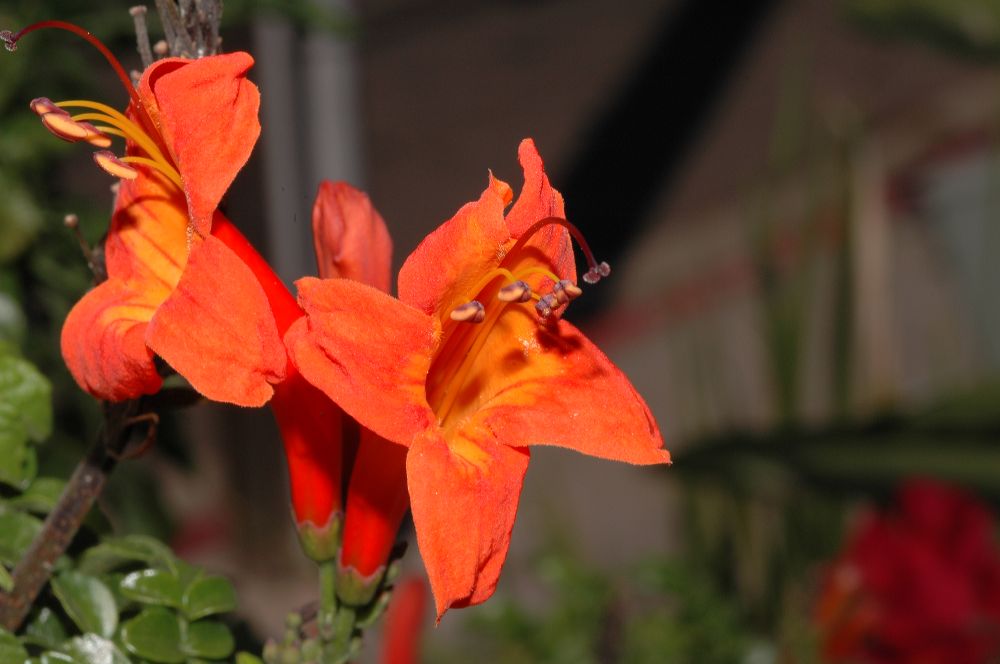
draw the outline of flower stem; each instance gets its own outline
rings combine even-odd
[[[19,628],[41,590],[47,582],[58,558],[64,554],[105,485],[110,474],[128,443],[139,409],[139,401],[134,400],[115,404],[105,404],[105,423],[100,435],[84,459],[80,461],[55,506],[46,519],[40,531],[13,571],[13,587],[9,593],[0,593],[0,627],[12,633]]]

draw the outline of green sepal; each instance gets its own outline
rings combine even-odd
[[[310,521],[296,522],[299,539],[302,547],[307,556],[318,563],[334,560],[339,552],[343,519],[343,514],[338,511],[331,514],[326,524],[322,526],[318,526]]]

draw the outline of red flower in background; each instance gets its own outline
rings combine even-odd
[[[825,657],[832,662],[979,664],[996,661],[1000,654],[1000,551],[996,539],[996,520],[987,507],[963,491],[927,481],[911,481],[900,490],[894,510],[866,515],[856,528],[842,556],[828,570],[817,610]]]

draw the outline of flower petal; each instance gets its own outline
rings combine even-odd
[[[561,320],[546,326],[540,325],[526,308],[512,308],[508,305],[479,354],[448,420],[491,430],[500,442],[515,447],[540,444],[566,447],[592,456],[638,464],[667,463],[670,459],[655,421],[645,403],[623,373],[575,327]]]
[[[525,181],[519,196],[507,215],[506,220],[512,236],[518,238],[537,222],[550,217],[565,218],[564,204],[561,194],[553,188],[545,172],[542,160],[532,139],[528,138],[521,142],[518,152],[519,160],[523,170]],[[547,257],[553,271],[564,279],[576,281],[575,260],[571,239],[566,229],[558,226],[549,226],[538,230],[526,246],[537,248],[540,254]]]
[[[149,324],[146,336],[147,344],[208,399],[245,406],[261,406],[272,397],[273,385],[284,378],[287,358],[264,292],[249,268],[217,238],[209,237],[198,243],[191,252],[185,272],[170,297],[162,304]]]
[[[155,284],[168,290],[176,286],[187,259],[188,247],[187,231],[188,221],[186,203],[175,186],[166,183],[161,177],[141,171],[135,180],[121,181],[116,199],[111,225],[104,247],[107,270],[110,276],[131,282],[135,290],[140,289],[136,282],[144,284],[143,289]]]
[[[260,97],[257,87],[245,77],[253,62],[252,57],[243,51],[191,60],[172,58],[161,60],[146,69],[140,82],[140,95],[149,107],[150,95],[155,101],[156,110],[153,114],[161,126],[163,137],[178,167],[184,186],[191,219],[200,234],[207,235],[211,228],[212,215],[237,173],[248,160],[260,132],[258,117]]]
[[[361,282],[386,292],[390,290],[392,243],[385,222],[373,206],[368,196],[363,192],[343,182],[322,181],[314,205],[312,218],[314,242],[320,278],[341,277]]]
[[[305,278],[298,281],[299,301],[308,316],[295,322],[285,336],[285,342],[294,363],[304,376],[363,426],[391,441],[408,446],[415,435],[434,423],[434,416],[426,401],[425,382],[432,353],[441,331],[433,319],[376,289],[350,280]]]
[[[419,548],[429,576],[439,619],[448,608],[480,604],[493,594],[508,548],[520,493],[529,458],[529,450],[511,448],[487,439],[475,441],[461,439],[445,442],[439,429],[418,438],[411,447],[407,460],[407,472],[412,510]]]
[[[156,303],[151,301],[166,295],[152,290],[131,290],[123,280],[110,279],[87,293],[71,310],[63,326],[61,337],[61,350],[69,370],[81,388],[96,398],[111,401],[122,401],[158,391],[162,381],[155,368],[152,354],[145,345],[144,336],[148,321],[155,311]]]
[[[502,188],[507,186],[491,177],[490,184],[478,201],[464,205],[453,217],[427,236],[407,259],[399,273],[399,299],[440,320],[447,317],[447,312],[476,295],[474,288],[483,276],[493,270],[499,263],[506,245],[510,240],[510,234],[503,219],[504,196]]]

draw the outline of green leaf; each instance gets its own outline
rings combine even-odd
[[[183,610],[186,617],[191,620],[196,620],[213,614],[222,613],[235,610],[237,605],[234,589],[228,580],[222,577],[212,576],[197,579],[188,586],[183,595]]]
[[[77,571],[67,571],[52,579],[52,587],[64,610],[79,628],[81,632],[91,632],[109,639],[115,633],[118,615],[114,597],[105,584],[95,577]]]
[[[10,573],[4,565],[0,564],[0,591],[9,592],[14,587],[13,579]]]
[[[76,664],[130,664],[129,660],[115,645],[112,641],[93,634],[86,634],[74,638],[66,644],[65,649]]]
[[[67,662],[72,664],[74,660],[70,655],[55,651],[50,651],[42,654],[40,660],[41,664],[59,664]]]
[[[183,649],[187,654],[196,657],[202,657],[210,659],[225,659],[233,652],[235,644],[232,634],[224,624],[209,620],[204,620],[189,624],[184,640]]]
[[[39,519],[24,513],[10,510],[0,506],[0,547],[0,562],[13,566],[17,563],[42,527],[42,523]]]
[[[141,603],[167,606],[177,608],[181,606],[183,589],[178,578],[166,570],[154,569],[144,569],[127,574],[121,581],[120,590],[123,596]]]
[[[0,291],[0,353],[4,347],[11,349],[18,347],[24,336],[27,325],[24,314],[15,299],[6,293]]]
[[[140,535],[130,535],[121,537],[110,537],[103,539],[101,543],[89,549],[83,556],[78,569],[91,573],[103,573],[129,563],[141,562],[151,567],[164,568],[175,574],[178,570],[178,562],[169,547],[154,538]]]
[[[64,628],[57,615],[50,608],[42,608],[35,619],[30,622],[25,630],[24,641],[50,649],[59,648],[66,639],[67,635]]]
[[[123,624],[120,634],[120,638],[125,647],[130,653],[154,662],[169,664],[184,662],[185,656],[181,649],[182,625],[179,618],[170,610],[160,607],[153,607],[144,610],[138,615]]]
[[[250,653],[246,652],[241,652],[236,655],[235,664],[264,664],[262,660],[258,657]]]
[[[39,514],[46,514],[54,508],[66,484],[62,479],[48,477],[41,477],[35,479],[22,494],[8,500],[8,504],[23,510]]]
[[[28,653],[15,636],[1,629],[0,630],[0,664],[23,664],[28,658]]]
[[[51,386],[45,377],[29,362],[9,354],[2,354],[0,358],[0,482],[24,489],[34,476],[36,465],[34,450],[28,447],[28,441],[40,442],[50,435],[52,421]]]

